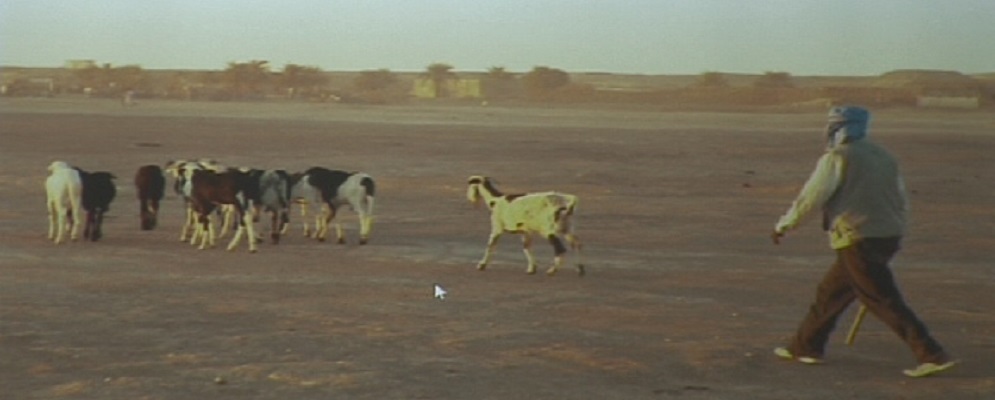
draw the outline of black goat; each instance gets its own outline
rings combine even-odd
[[[165,185],[166,181],[162,168],[156,165],[146,165],[139,168],[135,176],[134,181],[140,206],[141,230],[151,230],[155,228],[157,224],[157,218],[160,202],[164,198]]]
[[[108,172],[87,172],[81,169],[76,168],[80,175],[83,187],[82,196],[82,207],[86,213],[84,229],[84,238],[93,241],[98,241],[102,236],[102,223],[104,214],[110,209],[110,204],[116,196],[116,187],[113,181],[116,177],[112,174]]]

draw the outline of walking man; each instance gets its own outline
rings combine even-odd
[[[946,370],[956,363],[930,334],[924,324],[906,304],[893,278],[889,262],[899,249],[906,226],[908,203],[902,178],[896,160],[882,147],[866,139],[869,112],[862,107],[847,106],[830,109],[827,130],[829,146],[789,210],[778,221],[771,236],[774,243],[778,244],[787,231],[796,227],[807,215],[816,210],[822,211],[823,229],[828,232],[831,246],[836,251],[836,259],[818,286],[815,299],[788,347],[777,347],[774,352],[779,357],[807,364],[822,363],[826,344],[839,316],[854,300],[858,300],[910,347],[919,364],[916,368],[903,371],[909,377],[922,377]]]

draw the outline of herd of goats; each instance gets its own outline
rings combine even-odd
[[[228,168],[212,160],[171,160],[163,168],[157,165],[144,165],[137,169],[134,179],[140,210],[140,226],[143,231],[156,228],[159,205],[165,193],[167,175],[173,177],[173,188],[186,202],[186,216],[179,239],[203,249],[214,246],[216,238],[225,236],[234,223],[235,233],[226,250],[233,251],[246,235],[249,252],[256,252],[258,239],[253,225],[264,212],[271,214],[270,237],[275,245],[288,230],[291,204],[300,206],[304,235],[323,242],[338,209],[347,205],[359,215],[359,244],[367,244],[372,226],[375,184],[370,174],[313,167],[302,172],[292,173],[276,169]],[[472,176],[468,179],[467,198],[473,204],[484,203],[491,212],[491,230],[484,256],[476,265],[479,270],[485,270],[502,233],[515,233],[523,236],[523,250],[528,262],[527,273],[536,273],[536,263],[530,249],[534,234],[548,239],[554,250],[553,264],[547,271],[548,276],[555,274],[568,250],[563,240],[575,251],[577,273],[583,277],[585,271],[580,259],[581,243],[573,232],[572,223],[578,201],[575,195],[549,191],[520,194],[503,194],[486,176]],[[50,173],[45,182],[49,220],[49,239],[58,244],[63,242],[67,233],[71,240],[77,240],[79,224],[76,219],[85,214],[84,239],[94,241],[101,239],[103,216],[116,196],[115,176],[108,172],[88,172],[62,161],[53,161],[48,168]],[[335,223],[338,243],[346,243],[341,224]],[[216,233],[212,216],[220,216],[221,233]],[[313,206],[315,217],[313,226],[307,222],[307,215]]]

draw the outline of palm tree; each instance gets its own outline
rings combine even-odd
[[[501,66],[492,66],[488,71],[483,81],[484,87],[484,94],[489,98],[505,98],[510,97],[514,94],[516,86],[515,76],[511,73]]]
[[[424,77],[432,81],[434,85],[435,95],[436,98],[445,98],[449,97],[447,82],[456,79],[457,75],[451,70],[455,67],[451,65],[443,63],[433,63],[427,67]]]
[[[524,86],[529,95],[536,97],[540,97],[549,93],[559,88],[566,86],[570,83],[570,76],[564,71],[559,69],[542,66],[538,66],[522,77]]]
[[[327,83],[328,79],[319,67],[302,66],[294,64],[287,64],[284,68],[280,76],[279,81],[280,85],[287,90],[290,98],[295,98],[302,89],[314,89]]]
[[[269,81],[270,75],[268,61],[260,60],[253,60],[246,63],[229,62],[228,67],[223,73],[221,78],[222,84],[230,90],[233,95],[240,97],[259,94],[262,90],[262,87]]]

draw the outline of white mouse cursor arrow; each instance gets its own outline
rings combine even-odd
[[[442,287],[438,284],[434,284],[434,296],[435,298],[440,300],[444,300],[446,295],[447,295],[447,291]]]

